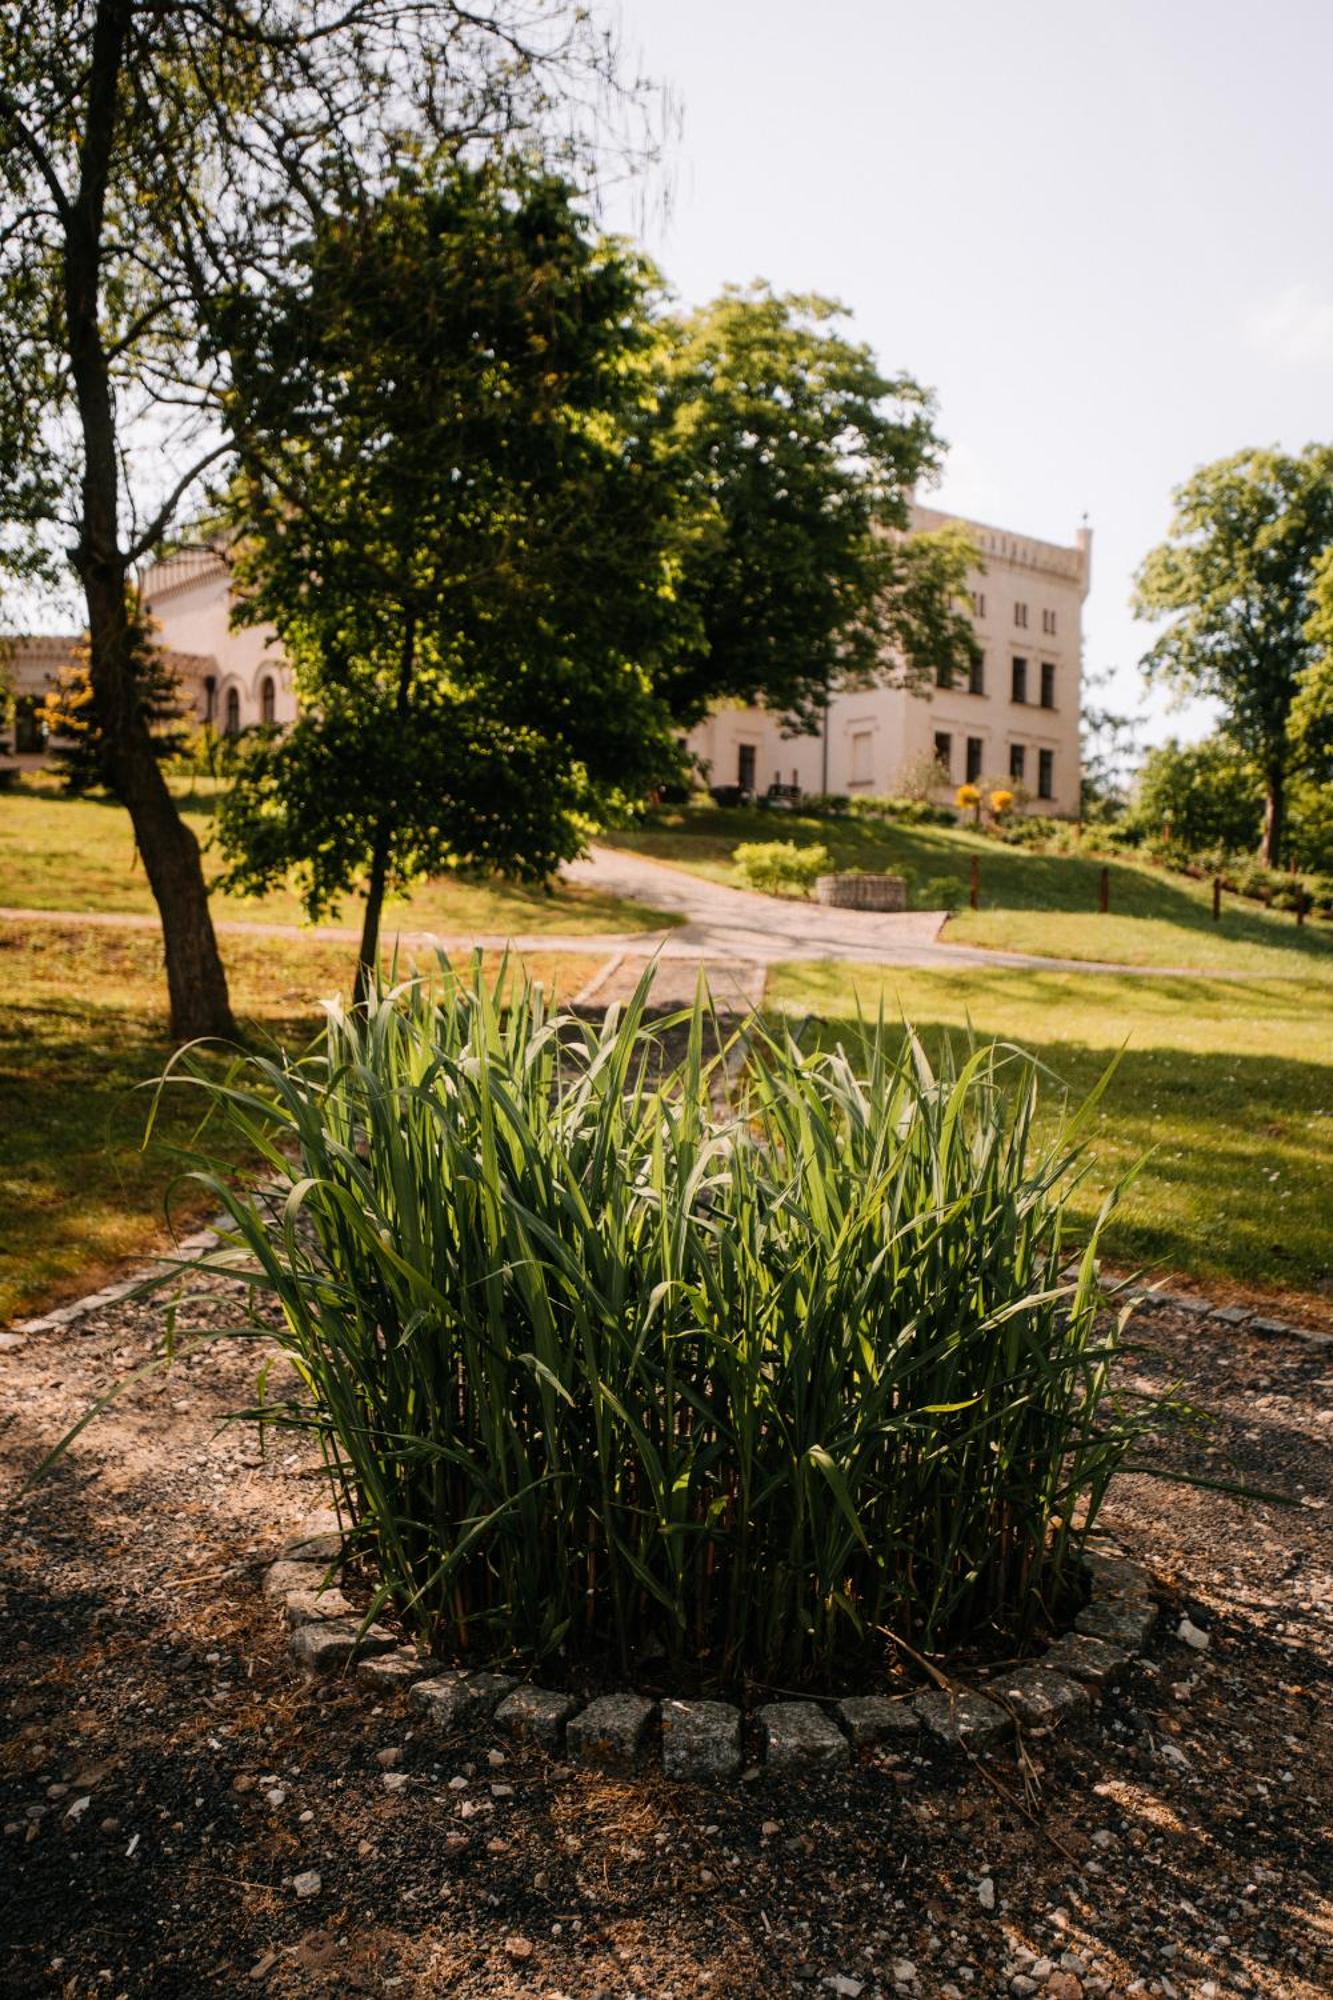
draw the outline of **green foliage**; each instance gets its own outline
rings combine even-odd
[[[1162,838],[1192,852],[1218,848],[1232,853],[1256,849],[1263,826],[1263,782],[1252,760],[1231,741],[1217,736],[1184,746],[1174,739],[1149,751],[1137,779],[1129,820],[1151,838]]]
[[[907,375],[885,376],[870,350],[838,330],[844,309],[820,296],[780,296],[760,285],[748,291],[732,288],[679,327],[673,369],[674,438],[700,510],[684,550],[681,595],[697,618],[705,646],[679,656],[663,685],[682,724],[693,723],[714,699],[759,700],[812,728],[833,683],[884,678],[887,659],[901,659],[906,678],[926,681],[947,665],[965,672],[977,650],[972,625],[958,605],[974,553],[958,530],[906,538],[911,490],[938,469],[942,454],[931,395]]]
[[[953,826],[957,817],[951,809],[934,804],[929,799],[912,796],[858,794],[851,802],[850,810],[854,817],[869,820],[893,821],[905,825],[934,826]]]
[[[1275,866],[1283,856],[1286,785],[1292,761],[1291,724],[1293,705],[1318,648],[1311,632],[1317,578],[1333,544],[1333,447],[1312,445],[1298,455],[1251,450],[1202,468],[1177,490],[1171,538],[1149,554],[1137,575],[1137,614],[1168,621],[1144,660],[1145,671],[1183,692],[1213,698],[1223,706],[1223,729],[1257,768],[1265,788],[1265,859]]]
[[[809,896],[819,875],[830,870],[828,847],[818,843],[803,845],[790,841],[745,842],[736,847],[734,857],[736,869],[749,888],[769,894]]]
[[[444,1653],[632,1661],[657,1642],[674,1668],[721,1679],[825,1680],[852,1656],[883,1653],[886,1629],[920,1647],[1037,1630],[1069,1595],[1076,1557],[1142,1419],[1107,1393],[1115,1336],[1097,1324],[1096,1230],[1069,1282],[1064,1199],[1079,1162],[1082,1112],[1036,1143],[1037,1068],[1014,1051],[992,1046],[933,1072],[918,1042],[871,1030],[857,1059],[753,1032],[735,1104],[722,1105],[720,1054],[704,1004],[661,1033],[685,1035],[678,1061],[642,1018],[651,982],[603,1026],[547,1017],[533,989],[504,1011],[480,974],[385,995],[365,1018],[331,1015],[324,1047],[300,1061],[250,1059],[226,1086],[202,1082],[241,1140],[264,1153],[272,1184],[256,1196],[204,1175],[229,1212],[233,1254],[209,1260],[246,1273],[280,1311],[254,1322],[293,1361],[300,1386],[262,1413],[315,1435],[354,1535],[412,1630]]]
[[[73,661],[58,673],[43,702],[43,720],[50,747],[49,761],[59,774],[63,788],[73,794],[85,792],[105,782],[102,738],[85,640]],[[151,624],[135,595],[131,594],[127,611],[130,633],[128,677],[135,705],[149,729],[154,756],[168,766],[183,754],[189,734],[184,725],[189,703],[167,656],[153,639]]]
[[[953,876],[937,875],[929,878],[913,889],[912,904],[919,909],[954,911],[962,907],[968,897],[968,892],[963,883]]]
[[[1305,634],[1313,653],[1302,673],[1289,718],[1289,730],[1296,768],[1314,785],[1333,785],[1333,546],[1325,550],[1316,567]]]
[[[595,238],[569,184],[533,170],[452,163],[409,180],[380,202],[329,216],[279,284],[235,302],[227,334],[237,373],[232,413],[244,460],[235,500],[243,619],[273,623],[294,669],[302,716],[284,738],[255,747],[220,818],[234,885],[259,891],[295,868],[312,916],[368,877],[372,906],[385,889],[457,862],[542,877],[679,763],[675,734],[651,673],[661,647],[689,644],[674,590],[675,489],[656,416],[661,371],[651,272],[625,248]]]

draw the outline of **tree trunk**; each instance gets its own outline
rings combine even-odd
[[[106,192],[114,141],[117,100],[131,8],[128,0],[99,0],[94,29],[88,112],[81,150],[81,179],[77,196],[64,212],[64,288],[69,354],[81,425],[84,461],[79,541],[74,556],[88,608],[90,675],[105,778],[129,812],[162,923],[173,1035],[180,1039],[235,1035],[225,974],[216,943],[197,840],[181,818],[159,766],[140,700],[126,595],[127,563],[120,536],[118,454],[109,365],[101,334],[101,261]]]
[[[1285,773],[1277,767],[1269,770],[1266,792],[1264,824],[1262,840],[1262,854],[1265,865],[1275,869],[1280,867],[1285,828]]]
[[[368,878],[366,906],[359,950],[355,989],[357,1007],[367,1010],[374,993],[377,974],[382,912],[394,826],[393,801],[387,797],[375,831]],[[394,742],[400,740],[407,724],[415,659],[416,613],[410,610],[406,613],[396,689],[394,715]]]
[[[391,837],[390,822],[387,815],[379,822],[375,837],[368,880],[365,912],[359,949],[355,991],[358,1010],[367,1011],[375,993],[382,910],[387,881],[387,871]]]

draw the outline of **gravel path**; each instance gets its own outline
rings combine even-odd
[[[774,897],[720,884],[681,868],[625,851],[593,846],[588,856],[561,871],[568,880],[679,918],[676,928],[621,934],[538,933],[519,935],[386,930],[386,939],[412,950],[440,945],[452,951],[513,947],[519,951],[604,956],[615,979],[622,963],[640,971],[646,959],[660,958],[663,978],[684,991],[702,964],[724,991],[762,990],[765,968],[777,963],[846,962],[916,969],[1001,968],[1152,977],[1242,978],[1250,976],[1182,967],[1137,966],[1000,951],[940,942],[947,912],[918,911],[890,914],[836,910],[802,899]],[[157,929],[156,915],[119,912],[84,912],[0,907],[0,923],[80,925],[126,929]],[[219,934],[355,943],[359,932],[335,925],[307,926],[221,918],[215,926]]]
[[[0,1994],[84,1996],[447,1994],[465,2000],[775,2000],[776,1996],[1152,1995],[1313,2000],[1333,1985],[1333,1912],[1328,1893],[1331,1407],[1328,1351],[1154,1315],[1132,1370],[1155,1387],[1177,1380],[1216,1425],[1168,1449],[1200,1470],[1290,1494],[1289,1507],[1145,1479],[1126,1481],[1112,1514],[1122,1542],[1159,1577],[1165,1614],[1148,1658],[1081,1729],[1030,1747],[1026,1778],[1010,1747],[982,1769],[929,1752],[881,1759],[814,1786],[759,1784],[694,1793],[654,1780],[614,1782],[576,1773],[483,1737],[453,1745],[414,1734],[407,1710],[353,1688],[310,1689],[296,1678],[258,1580],[262,1563],[317,1500],[302,1451],[259,1452],[252,1429],[220,1420],[252,1395],[257,1352],[212,1347],[127,1390],[38,1490],[11,1506],[0,1554],[6,1641],[0,1652]],[[31,1335],[0,1350],[6,1492],[98,1390],[145,1358],[160,1326],[152,1306],[124,1301],[65,1331]],[[1211,1636],[1202,1653],[1173,1638],[1183,1609]],[[395,1751],[407,1785],[387,1789],[378,1753]],[[223,1322],[233,1306],[217,1289],[195,1317]],[[305,1897],[292,1885],[313,1870],[319,1888]]]

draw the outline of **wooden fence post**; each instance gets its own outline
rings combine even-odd
[[[1109,912],[1110,892],[1109,867],[1104,865],[1101,869],[1099,883],[1099,912],[1105,914]]]
[[[976,911],[979,907],[979,889],[980,877],[979,858],[975,855],[971,858],[970,873],[969,902],[971,910]]]
[[[1214,922],[1220,922],[1222,885],[1220,877],[1215,875],[1213,879],[1212,890],[1212,914]]]

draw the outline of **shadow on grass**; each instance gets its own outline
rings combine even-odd
[[[1077,1103],[1115,1061],[1118,1066],[1089,1133],[1090,1171],[1073,1195],[1073,1214],[1080,1224],[1091,1223],[1104,1196],[1134,1167],[1140,1168],[1115,1214],[1104,1242],[1114,1262],[1328,1298],[1333,1296],[1333,1249],[1327,1223],[1333,1192],[1333,1069],[1322,1063],[1281,1056],[1123,1044],[1109,1021],[1107,1038],[1041,1037],[1025,1025],[1011,1037],[1048,1068],[1045,1129],[1055,1126],[1064,1090]],[[914,995],[913,1025],[934,1058],[946,1039],[961,1051],[969,1041],[966,1027],[930,1016]],[[859,1032],[855,1021],[810,1021],[801,1030],[806,1043],[853,1045]],[[975,1039],[1010,1039],[989,1020]],[[1126,1019],[1124,1033],[1143,1023]],[[1143,981],[1151,989],[1172,982]]]

